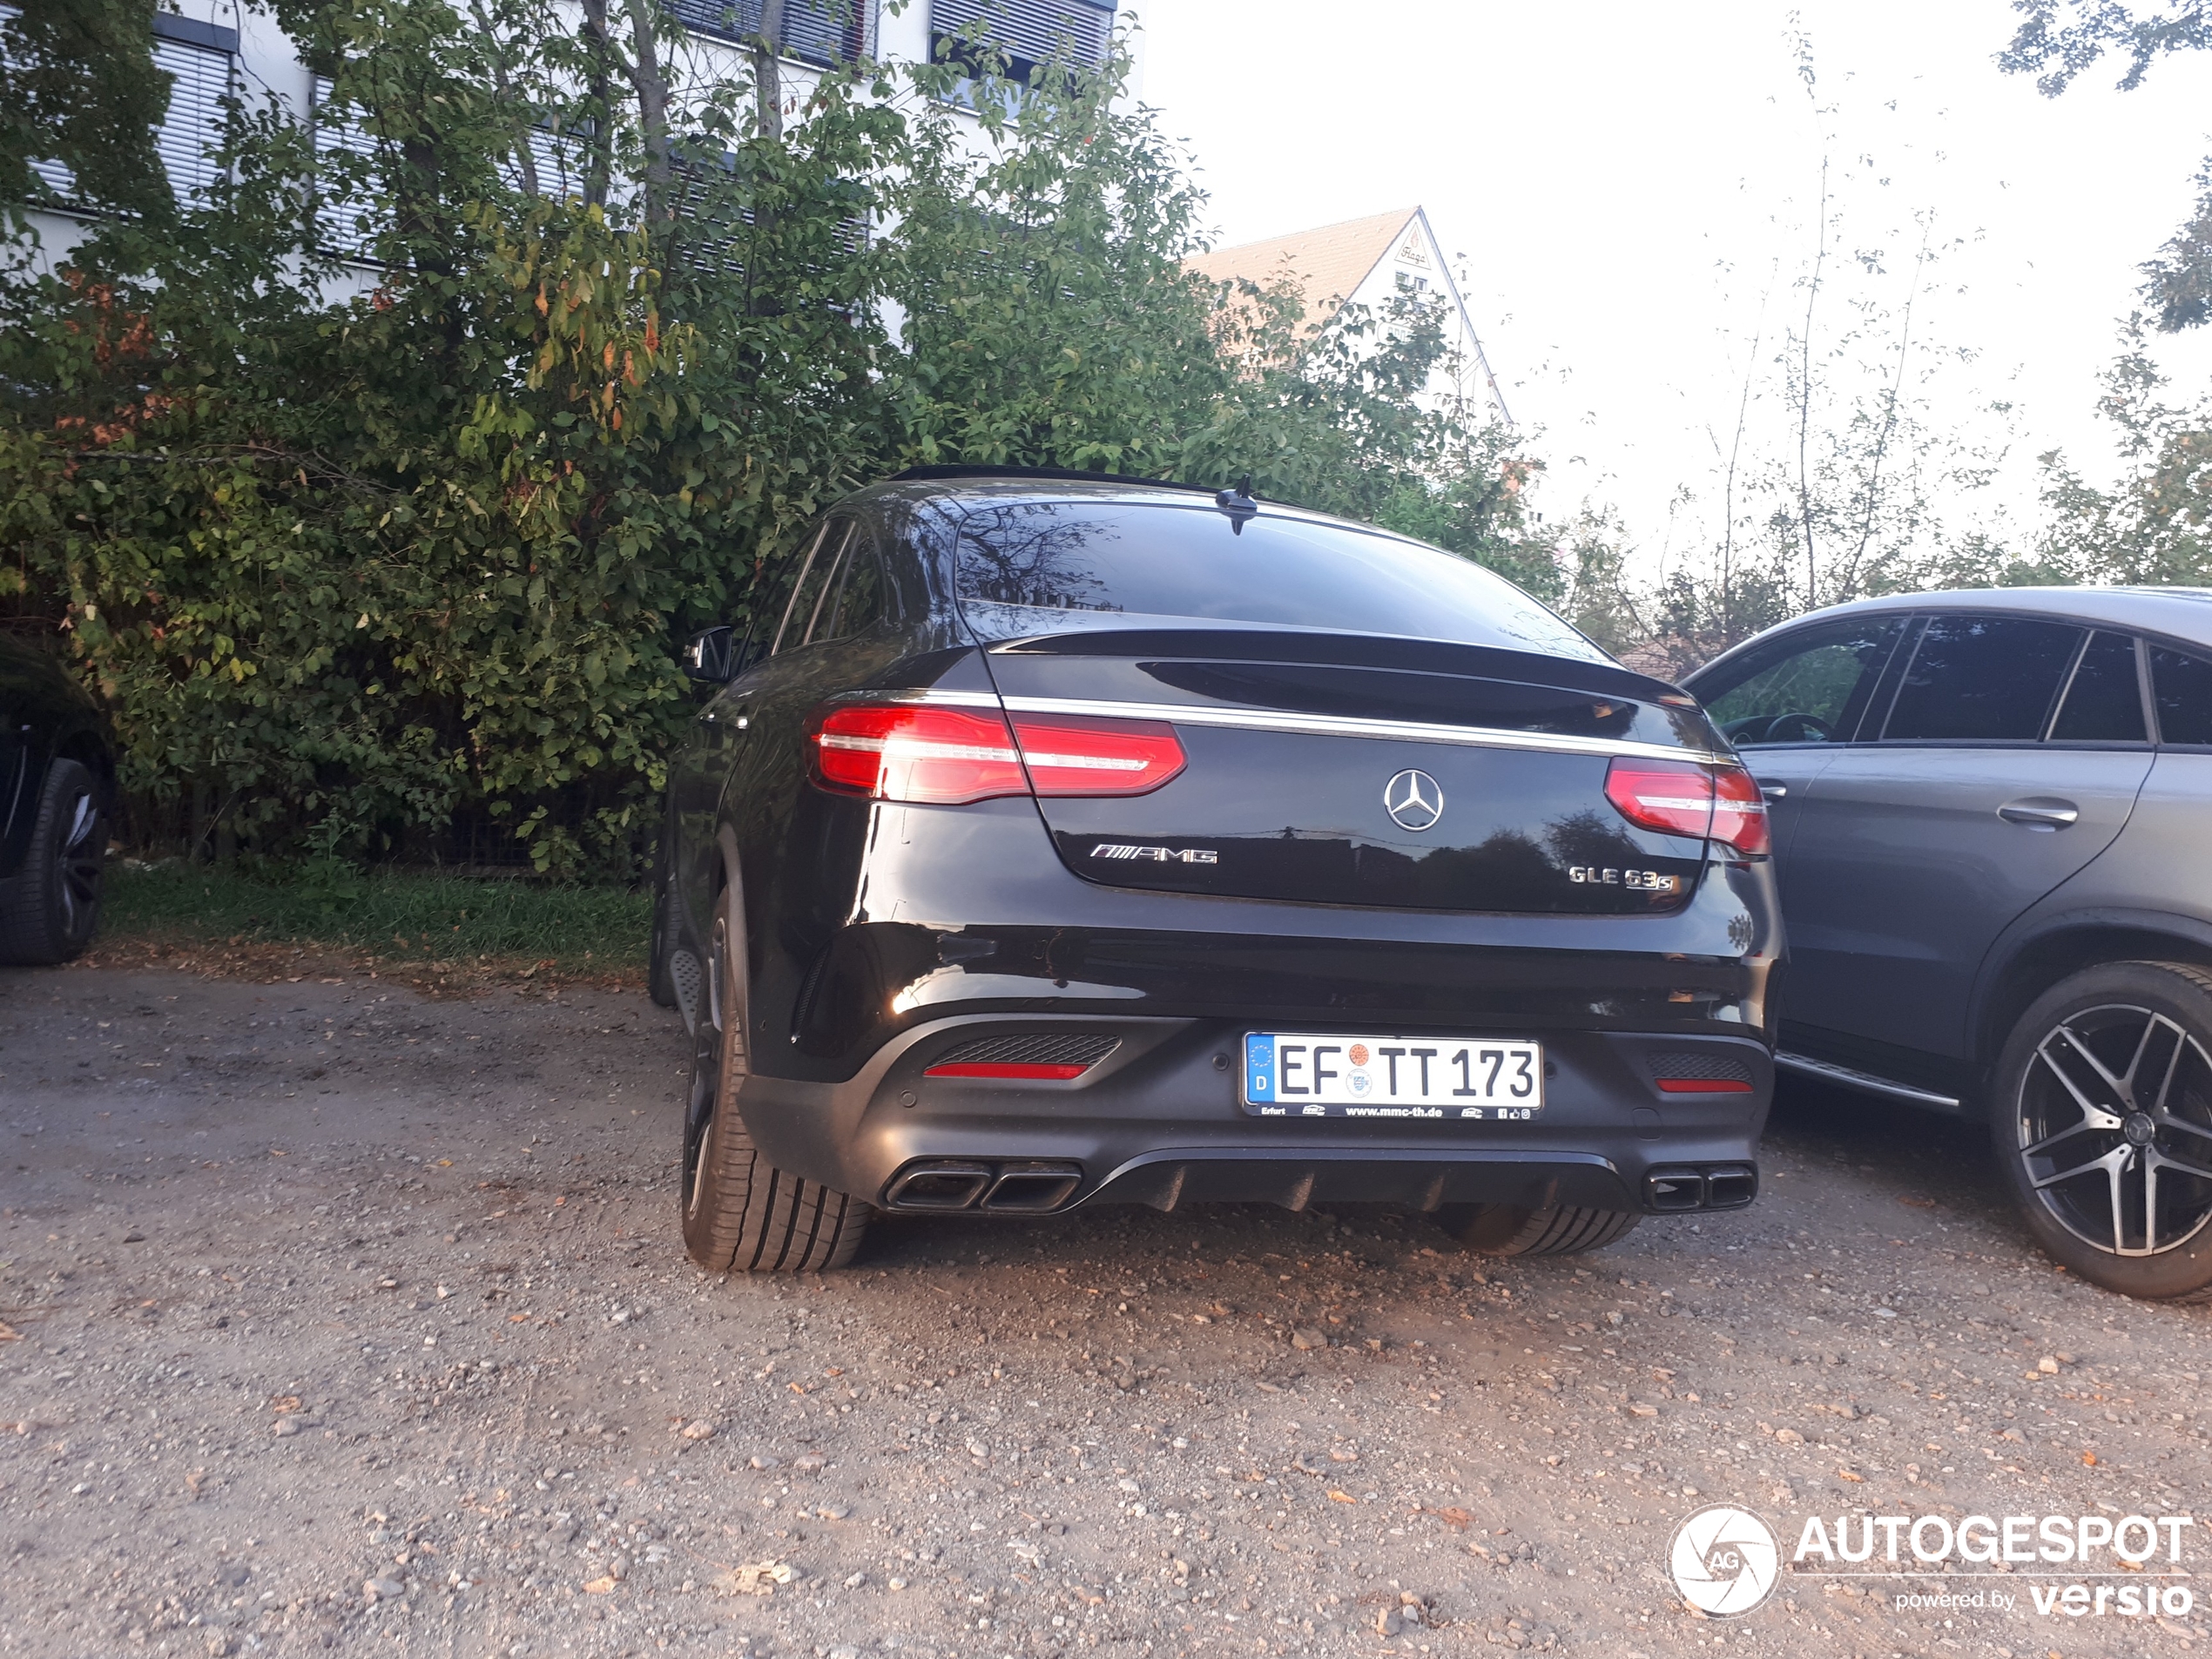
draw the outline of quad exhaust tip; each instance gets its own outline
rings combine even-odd
[[[986,1161],[935,1158],[917,1161],[900,1172],[885,1191],[884,1208],[898,1211],[937,1213],[976,1211],[995,1214],[1047,1214],[1062,1208],[1079,1187],[1083,1174],[1080,1163],[1044,1160]]]
[[[1654,1169],[1647,1174],[1643,1190],[1648,1209],[1661,1212],[1730,1210],[1748,1206],[1757,1196],[1757,1173],[1755,1166],[1743,1164],[1675,1166]]]

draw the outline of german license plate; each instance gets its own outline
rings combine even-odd
[[[1382,1035],[1253,1033],[1245,1037],[1242,1099],[1246,1112],[1260,1116],[1512,1121],[1531,1118],[1543,1109],[1544,1062],[1541,1045],[1534,1042],[1491,1039],[1410,1038]]]

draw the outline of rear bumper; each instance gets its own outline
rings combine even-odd
[[[1548,1068],[1545,1110],[1530,1122],[1467,1123],[1257,1118],[1240,1108],[1235,1062],[1247,1023],[1219,1020],[991,1014],[935,1021],[902,1032],[848,1081],[825,1083],[752,1075],[742,1086],[737,1104],[757,1145],[779,1167],[893,1210],[1041,1215],[1089,1204],[1145,1204],[1167,1211],[1191,1202],[1269,1202],[1297,1211],[1314,1203],[1382,1201],[1424,1211],[1460,1203],[1562,1204],[1640,1211],[1737,1206],[1756,1193],[1755,1150],[1772,1095],[1769,1051],[1757,1039],[1629,1031],[1543,1031]],[[1063,1083],[924,1076],[934,1058],[979,1035],[1021,1031],[1109,1033],[1118,1046],[1082,1078]],[[1664,1093],[1657,1083],[1690,1054],[1713,1056],[1750,1084],[1743,1093]]]

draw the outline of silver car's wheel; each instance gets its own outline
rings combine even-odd
[[[2047,1249],[2085,1278],[2131,1294],[2152,1297],[2195,1296],[2212,1286],[2212,974],[2183,964],[2116,963],[2078,974],[2047,995],[2020,1021],[2000,1069],[1996,1140],[2023,1214]]]

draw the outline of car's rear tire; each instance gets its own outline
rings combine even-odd
[[[674,1008],[679,1004],[671,961],[674,934],[673,924],[672,876],[664,857],[655,874],[655,896],[649,943],[648,988],[650,999],[662,1008]]]
[[[80,955],[92,936],[99,918],[108,825],[102,784],[91,769],[78,761],[59,758],[50,765],[39,799],[25,859],[17,876],[4,889],[4,905],[0,907],[0,963],[53,966]]]
[[[737,942],[741,921],[732,892],[718,897],[706,980],[692,1038],[693,1062],[685,1125],[679,1200],[684,1240],[691,1260],[715,1273],[826,1271],[848,1264],[863,1242],[873,1211],[856,1198],[778,1169],[758,1151],[733,1104],[747,1068],[745,1038],[744,951]]]
[[[1435,1215],[1439,1224],[1467,1250],[1496,1256],[1541,1256],[1579,1253],[1612,1244],[1635,1228],[1642,1217],[1635,1213],[1575,1206],[1527,1207],[1506,1204],[1447,1205]]]
[[[2105,964],[2074,974],[2043,995],[2020,1017],[2000,1056],[1992,1089],[1992,1130],[1999,1163],[2024,1220],[2043,1250],[2074,1273],[2098,1285],[2140,1298],[2212,1301],[2212,972],[2187,963],[2128,961]]]

